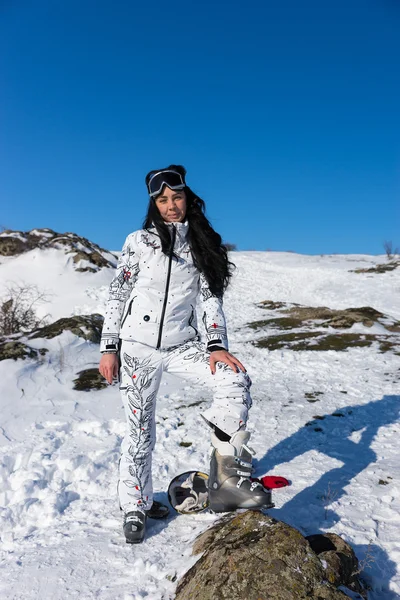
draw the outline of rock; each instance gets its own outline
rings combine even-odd
[[[29,249],[27,242],[17,237],[11,236],[3,237],[5,236],[0,236],[0,255],[7,256],[14,256],[20,254]]]
[[[93,368],[89,369],[83,370],[78,373],[78,377],[74,381],[74,389],[80,391],[84,391],[99,390],[108,387],[108,384],[104,378],[100,373],[97,368]]]
[[[176,594],[176,600],[320,600],[344,600],[349,597],[337,589],[337,585],[346,585],[347,581],[331,575],[335,583],[330,583],[326,577],[334,571],[330,561],[326,570],[309,543],[295,528],[274,519],[258,511],[249,511],[224,518],[200,536],[193,545],[193,554],[203,553],[199,560],[179,581]],[[343,553],[348,556],[347,550]]]
[[[109,261],[108,261],[97,251],[87,252],[79,251],[74,253],[73,263],[77,263],[82,260],[85,261],[85,260],[90,262],[98,267],[110,267]],[[92,268],[89,269],[93,272],[96,272],[96,270]],[[81,270],[87,270],[90,268],[88,267],[85,269],[78,269]],[[71,250],[68,252],[75,252]]]
[[[288,306],[289,306],[289,304],[285,302],[276,302],[269,300],[264,300],[266,301],[262,301],[257,305],[263,308],[272,310],[284,308]]]
[[[331,311],[335,313],[326,322],[322,323],[322,327],[332,327],[337,329],[346,328],[351,328],[356,323],[361,323],[368,327],[372,327],[376,323],[380,322],[380,319],[384,318],[384,314],[370,307],[362,307],[358,308],[351,308],[340,311]]]
[[[359,570],[358,561],[352,548],[339,535],[332,533],[313,535],[306,538],[314,552],[317,554],[322,563],[326,565],[325,570],[328,581],[336,586],[344,585],[350,590],[358,593],[362,596],[366,598],[366,592],[362,587],[357,577]]]
[[[96,272],[105,267],[115,268],[116,264],[116,256],[87,239],[74,233],[69,232],[62,234],[47,228],[35,229],[27,232],[6,230],[0,233],[0,255],[7,256],[16,256],[22,253],[38,248],[44,249],[51,248],[63,249],[66,254],[72,254],[72,263],[75,269],[80,272]],[[90,266],[82,266],[82,261],[90,264]]]
[[[39,338],[46,338],[50,339],[60,335],[63,331],[68,330],[74,334],[84,339],[95,343],[99,343],[101,338],[101,332],[104,318],[99,314],[94,314],[90,315],[83,315],[66,318],[62,318],[49,325],[43,327],[30,334],[30,339]]]
[[[37,358],[39,355],[42,356],[49,351],[45,348],[35,349],[30,347],[24,343],[17,341],[6,341],[4,342],[0,342],[0,361],[10,359],[16,360],[20,358],[24,359],[27,358]]]

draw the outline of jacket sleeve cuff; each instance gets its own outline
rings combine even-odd
[[[227,350],[228,352],[227,342],[226,345],[222,339],[212,339],[214,340],[209,340],[207,344],[207,351],[211,352],[217,350]]]
[[[225,348],[221,345],[215,344],[211,344],[207,346],[207,350],[210,352],[212,352],[220,350],[225,350]]]
[[[106,352],[113,352],[117,353],[119,349],[119,339],[117,336],[116,338],[112,337],[104,337],[101,339],[100,346],[100,351],[101,353]]]

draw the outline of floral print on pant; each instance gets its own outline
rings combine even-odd
[[[155,410],[157,394],[164,371],[178,376],[194,384],[205,385],[213,390],[213,402],[210,408],[201,413],[205,420],[230,435],[246,426],[248,411],[252,403],[249,391],[251,384],[249,376],[241,371],[236,373],[224,363],[218,363],[215,375],[211,374],[209,363],[209,354],[202,343],[194,340],[167,350],[157,350],[138,342],[122,341],[121,350],[120,389],[126,417],[126,432],[121,448],[118,489],[120,506],[125,513],[140,508],[147,510],[152,506],[153,498],[151,467],[152,455],[156,439],[155,430]]]

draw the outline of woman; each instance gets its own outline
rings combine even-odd
[[[151,461],[155,440],[155,423],[154,414],[157,394],[163,372],[167,371],[199,385],[206,384],[214,390],[214,404],[201,415],[211,430],[211,442],[214,449],[211,460],[209,483],[210,508],[216,512],[246,508],[255,508],[268,505],[270,497],[261,485],[251,480],[251,453],[246,445],[250,435],[245,429],[251,398],[249,392],[251,382],[241,362],[229,352],[222,298],[231,276],[232,263],[228,261],[226,249],[205,216],[205,204],[185,183],[186,170],[181,166],[171,165],[165,169],[150,172],[145,179],[150,198],[147,215],[142,230],[131,233],[126,239],[110,289],[102,334],[100,371],[109,383],[120,373],[120,387],[127,423],[126,433],[121,448],[118,490],[120,506],[124,513],[124,532],[128,543],[142,542],[144,536],[146,517],[161,518],[169,513],[167,507],[153,501]],[[197,328],[196,304],[199,297],[202,301],[202,318],[206,334],[206,347],[201,343]]]

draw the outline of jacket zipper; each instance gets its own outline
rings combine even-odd
[[[129,304],[128,309],[122,321],[120,326],[120,330],[121,330],[129,314],[130,316],[131,312],[132,304],[134,299],[133,297]]]
[[[192,323],[194,319],[194,309],[193,305],[191,305],[191,309],[192,309],[190,317],[188,322],[189,326],[193,328],[195,332],[195,336],[198,337],[198,331],[192,324]]]
[[[176,235],[176,228],[172,224],[172,237],[171,246],[169,254],[168,270],[167,273],[166,284],[164,301],[161,315],[160,322],[158,339],[156,349],[160,349],[161,343],[163,326],[168,299],[168,295],[170,282],[172,262],[173,255]]]

